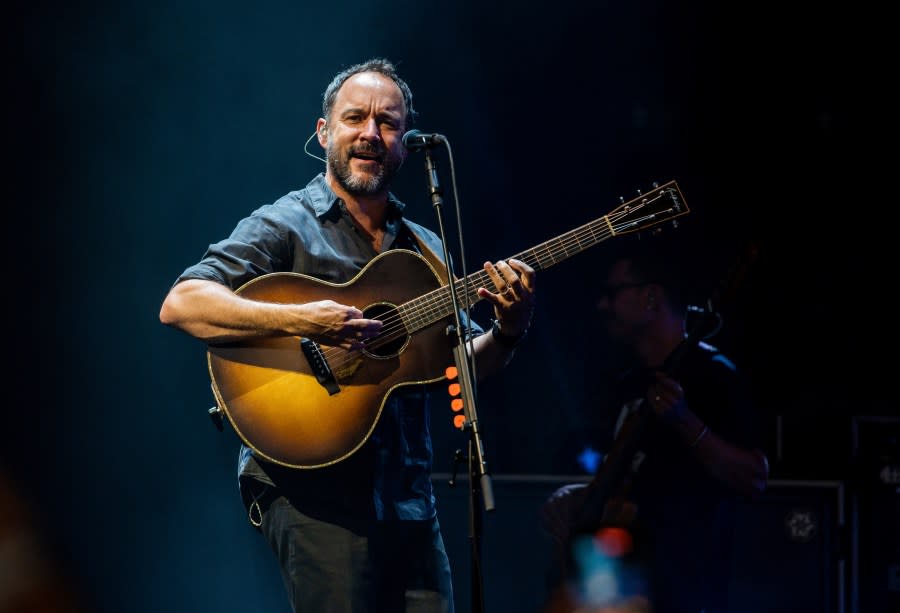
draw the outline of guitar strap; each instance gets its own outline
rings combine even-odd
[[[404,219],[404,224],[407,229],[414,237],[420,253],[433,267],[444,285],[448,285],[447,274],[447,268],[443,261],[426,242],[419,235],[409,224],[406,224]],[[458,279],[454,274],[454,280],[458,282]]]

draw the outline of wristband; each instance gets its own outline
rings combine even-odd
[[[515,337],[503,334],[501,330],[501,323],[496,319],[492,321],[491,333],[494,340],[503,347],[509,349],[513,349],[517,347],[527,335],[527,329]]]

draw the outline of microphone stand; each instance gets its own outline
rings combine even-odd
[[[483,589],[483,579],[480,566],[482,522],[481,510],[478,503],[482,502],[486,511],[494,511],[494,500],[490,476],[487,471],[483,443],[480,437],[475,400],[472,363],[474,355],[470,359],[467,353],[465,328],[461,325],[459,304],[455,279],[450,268],[450,260],[441,209],[443,202],[442,193],[430,147],[425,147],[425,156],[429,191],[436,214],[443,248],[443,253],[455,321],[455,325],[448,326],[448,338],[455,333],[453,352],[458,374],[466,421],[465,426],[470,432],[467,455],[470,487],[469,510],[469,533],[472,561],[471,569],[472,589],[471,600],[473,613],[484,612]]]

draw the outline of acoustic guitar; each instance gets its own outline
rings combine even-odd
[[[445,378],[445,368],[453,363],[452,348],[446,329],[454,321],[450,287],[428,260],[413,251],[397,249],[379,254],[347,283],[335,284],[297,273],[272,273],[260,276],[237,289],[236,293],[248,299],[277,303],[303,303],[328,299],[344,304],[360,305],[365,317],[384,321],[379,334],[367,340],[361,349],[349,350],[299,337],[262,338],[208,346],[207,361],[216,402],[241,440],[262,458],[290,468],[313,469],[335,464],[357,451],[370,437],[390,393],[403,386],[436,382]],[[612,237],[639,231],[689,213],[689,209],[676,182],[670,181],[621,205],[600,218],[511,257],[521,260],[539,272]],[[454,282],[459,300],[478,303],[477,287],[494,287],[486,271],[480,270]]]

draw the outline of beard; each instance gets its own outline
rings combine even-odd
[[[329,142],[327,149],[328,166],[337,181],[348,193],[358,196],[371,196],[385,192],[402,164],[402,158],[392,154],[381,145],[375,146],[353,146],[345,152],[339,151],[337,146]],[[374,174],[354,174],[350,166],[353,155],[360,152],[374,154],[380,156],[380,163],[378,172]]]

